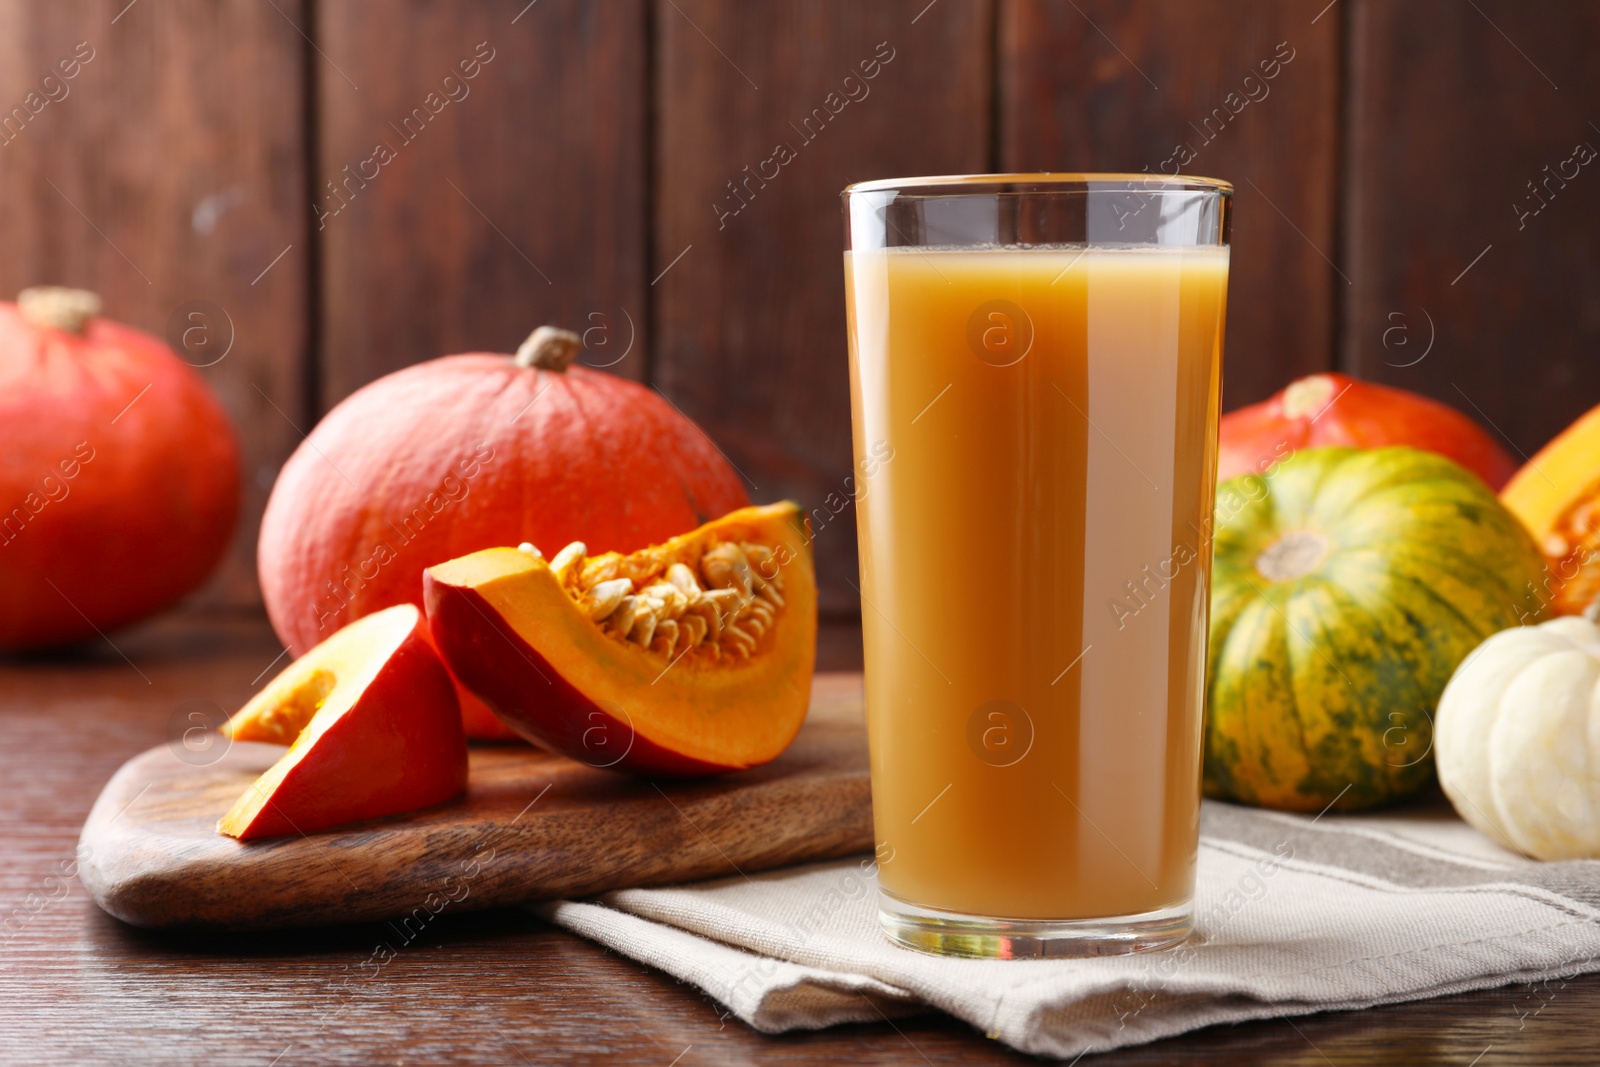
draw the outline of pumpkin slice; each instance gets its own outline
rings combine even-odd
[[[431,806],[462,793],[468,776],[466,743],[453,683],[429,642],[420,610],[408,603],[380,611],[346,626],[288,666],[221,728],[230,739],[290,745],[285,755],[255,781],[217,825],[219,832],[244,840],[312,831]]]
[[[1546,560],[1548,571],[1547,588],[1540,593],[1555,615],[1579,615],[1600,597],[1600,461],[1600,406],[1585,414],[1540,450],[1507,484],[1501,494],[1502,502],[1528,527]]]
[[[428,569],[424,592],[434,641],[456,676],[518,733],[591,765],[649,774],[694,775],[734,771],[771,761],[793,741],[807,710],[815,654],[816,584],[804,517],[793,502],[740,509],[684,535],[631,554],[586,555],[585,545],[573,542],[547,561],[532,545],[483,550]]]

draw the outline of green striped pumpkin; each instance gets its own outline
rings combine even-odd
[[[1433,779],[1432,715],[1442,690],[1459,663],[1489,634],[1536,618],[1544,564],[1529,534],[1474,475],[1436,454],[1394,447],[1372,450],[1329,448],[1300,451],[1265,476],[1247,475],[1219,485],[1215,530],[1204,781],[1207,795],[1285,810],[1360,809],[1408,798]]]

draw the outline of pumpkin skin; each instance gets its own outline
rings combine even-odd
[[[1583,617],[1561,617],[1536,626],[1514,628],[1491,636],[1460,666],[1441,697],[1436,723],[1437,761],[1440,784],[1463,819],[1504,846],[1543,861],[1600,857],[1600,782],[1593,770],[1600,762],[1600,629]]]
[[[1549,576],[1541,595],[1554,615],[1582,614],[1600,595],[1600,407],[1595,407],[1538,452],[1505,486],[1500,498],[1527,526],[1546,557]]]
[[[227,416],[198,374],[156,337],[94,314],[99,300],[82,290],[26,290],[19,304],[0,301],[0,426],[5,443],[0,461],[0,649],[25,650],[72,643],[143,618],[175,602],[204,581],[229,545],[241,498],[238,442]],[[66,317],[50,320],[51,307],[66,301]]]
[[[1369,449],[1390,446],[1407,446],[1443,455],[1471,471],[1497,491],[1515,471],[1516,463],[1505,449],[1473,420],[1443,403],[1404,390],[1325,372],[1301,378],[1267,400],[1224,414],[1219,425],[1219,481],[1250,473],[1263,474],[1287,456],[1306,448],[1340,446]]]
[[[298,656],[353,619],[403,602],[422,607],[424,568],[485,548],[527,541],[550,550],[580,540],[594,551],[635,551],[749,503],[740,478],[701,430],[653,391],[619,377],[552,359],[549,367],[518,365],[511,356],[477,353],[443,357],[381,377],[345,399],[324,418],[286,463],[274,487],[263,518],[258,553],[260,580],[267,611],[278,636]],[[516,737],[463,687],[459,690],[468,736],[505,739]]]
[[[1291,811],[1354,810],[1406,799],[1431,781],[1432,713],[1456,665],[1485,637],[1538,610],[1527,596],[1542,574],[1543,564],[1527,532],[1476,477],[1442,457],[1408,448],[1310,449],[1279,465],[1271,477],[1245,476],[1219,486],[1215,534],[1209,659],[1207,745],[1204,781],[1207,795]]]

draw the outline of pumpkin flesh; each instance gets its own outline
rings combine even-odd
[[[1538,452],[1505,486],[1500,499],[1526,524],[1546,558],[1549,574],[1548,588],[1542,591],[1555,615],[1580,614],[1600,596],[1600,460],[1600,407],[1595,407]]]
[[[780,504],[739,510],[690,533],[626,557],[597,557],[563,570],[541,556],[513,548],[488,549],[429,569],[425,580],[430,623],[436,643],[459,677],[520,734],[593,765],[655,774],[706,774],[740,769],[772,760],[794,739],[808,706],[816,636],[816,585],[803,520],[795,504]],[[749,647],[732,641],[730,620],[720,641],[709,634],[698,644],[655,636],[646,647],[623,637],[592,618],[586,585],[628,574],[641,594],[677,563],[704,574],[706,556],[726,544],[761,546],[771,552],[770,573],[778,578],[782,603]]]

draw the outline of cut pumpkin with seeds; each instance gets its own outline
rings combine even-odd
[[[480,551],[428,569],[424,592],[433,640],[457,676],[519,734],[591,765],[649,774],[699,775],[739,770],[773,760],[793,741],[807,710],[815,656],[816,585],[805,521],[797,505],[788,502],[738,510],[688,533],[631,554],[588,555],[583,543],[570,543],[548,559],[532,544]]]

